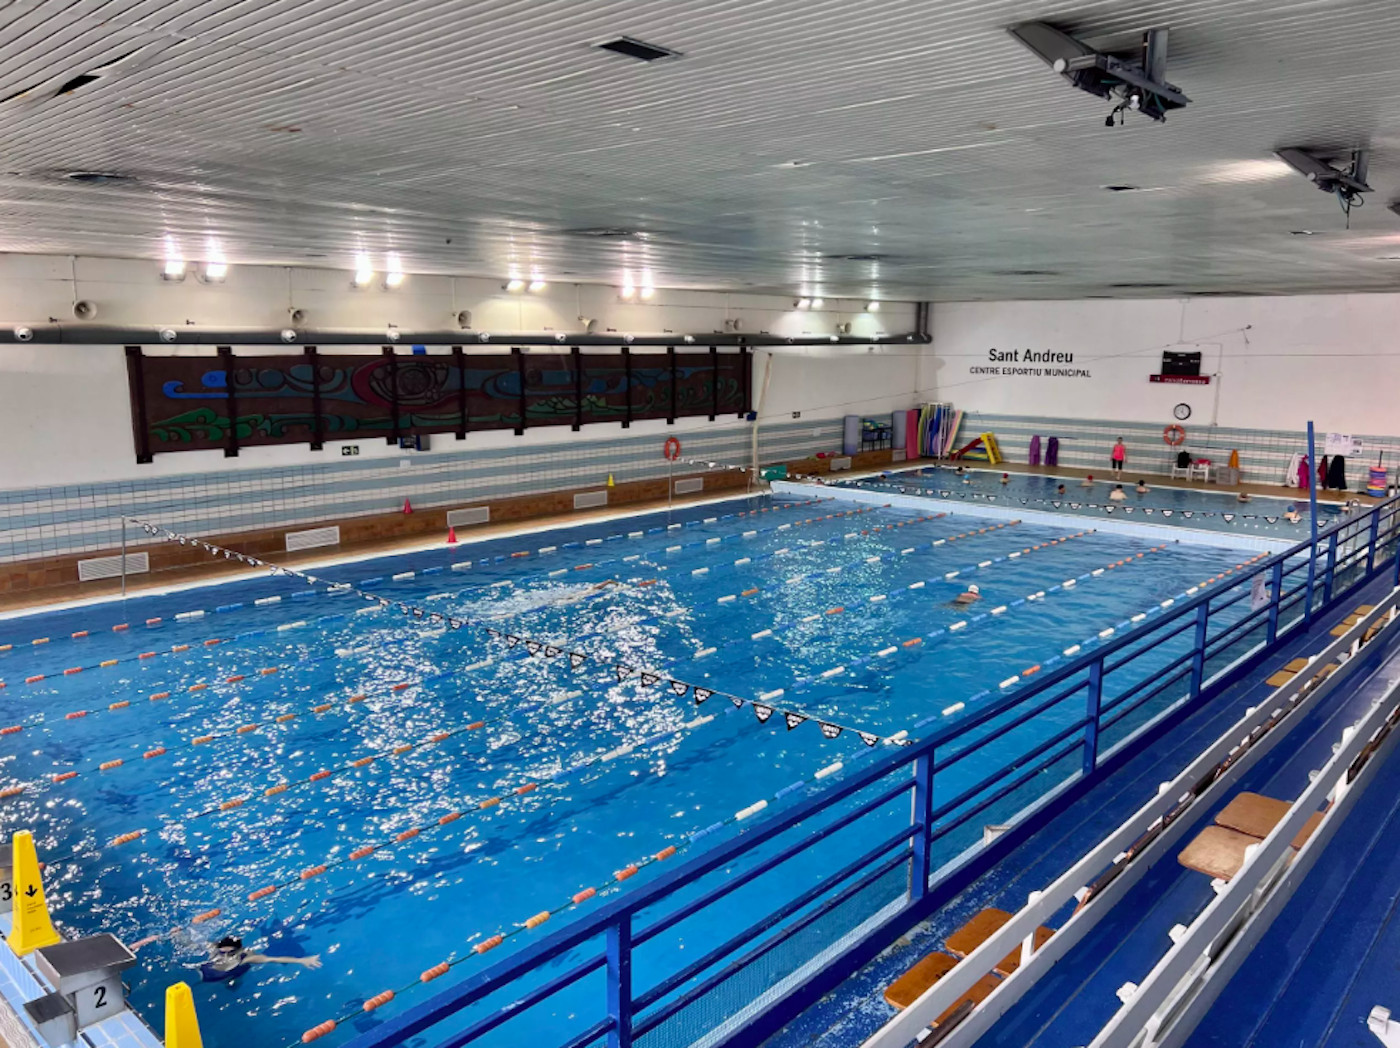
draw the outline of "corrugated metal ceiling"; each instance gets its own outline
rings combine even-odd
[[[813,293],[939,299],[1395,289],[1399,284],[1400,222],[1384,205],[1400,192],[1400,5],[1390,0],[1139,0],[1087,0],[1075,7],[1012,0],[713,0],[508,0],[492,4],[407,0],[19,0],[0,6],[0,250],[161,257],[171,246],[193,261],[217,251],[233,262],[352,264],[357,254],[399,253],[408,271],[543,276],[549,279]],[[1195,100],[1163,127],[1132,115],[1121,129],[1102,126],[1110,105],[1072,90],[1003,32],[1007,24],[1046,18],[1097,45],[1130,44],[1149,25],[1172,27],[1169,78]],[[1372,147],[1372,197],[1346,231],[1337,203],[1270,158],[1272,148],[1294,144]],[[646,64],[592,46],[622,34],[678,50],[685,57]],[[81,185],[62,177],[73,170],[131,175],[131,184]],[[646,237],[589,237],[588,229],[641,230]],[[97,78],[64,95],[53,92],[85,72]],[[1109,184],[1137,185],[1141,192],[1107,193]]]

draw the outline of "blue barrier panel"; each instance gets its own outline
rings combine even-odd
[[[348,1048],[388,1048],[411,1040],[441,1048],[464,1046],[567,995],[544,1043],[570,1047],[665,1048],[702,1039],[731,1048],[758,1043],[972,883],[1058,812],[1196,708],[1248,673],[1274,647],[1309,627],[1312,618],[1381,575],[1400,585],[1400,502],[1399,497],[1337,522],[1312,539],[1240,570],[1199,593],[1185,593],[1064,658],[1049,659],[1037,675],[948,717],[929,735],[849,767],[820,792],[785,790],[791,805],[685,857],[648,883],[597,901],[597,908],[488,965],[451,986],[358,1034]],[[728,937],[698,957],[680,948],[687,925],[724,929]],[[842,831],[855,827],[880,829],[875,847],[842,849]],[[996,743],[997,767],[974,778],[958,766]],[[1010,828],[988,844],[981,838],[988,817]],[[1046,717],[1055,707],[1076,711],[1069,717]],[[1267,589],[1262,602],[1253,585],[1261,576]],[[755,893],[762,901],[762,917],[753,920]]]

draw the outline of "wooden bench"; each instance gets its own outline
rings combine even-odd
[[[1218,879],[1230,880],[1244,864],[1246,848],[1263,840],[1292,808],[1291,803],[1244,790],[1215,816],[1214,824],[1201,832],[1177,857],[1181,865]],[[1289,844],[1295,851],[1301,848],[1315,831],[1324,817],[1324,812],[1320,811],[1312,815]]]
[[[952,970],[962,959],[975,950],[1011,919],[1012,914],[997,908],[985,908],[946,938],[945,945],[949,952],[936,951],[923,957],[888,986],[884,993],[885,1001],[898,1010],[906,1008]],[[992,992],[1000,982],[999,976],[1008,976],[1018,968],[1021,960],[1021,950],[1019,946],[995,965],[994,972],[984,976],[938,1017],[932,1025],[936,1029],[943,1023],[961,1019]],[[1054,933],[1053,929],[1041,925],[1034,933],[1035,948],[1039,950]]]

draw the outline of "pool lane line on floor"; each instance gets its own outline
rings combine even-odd
[[[797,509],[832,500],[828,498],[813,498],[769,507],[732,513],[622,534],[611,535],[604,539],[566,542],[557,546],[539,548],[538,554],[569,548],[582,548],[608,541],[642,537],[649,534],[764,513]],[[529,550],[518,553],[489,556],[481,559],[419,569],[394,576],[396,581],[406,581],[421,575],[441,573],[448,570],[462,571],[476,565],[500,563],[529,554]],[[0,645],[0,654],[22,651],[49,644],[56,640],[79,640],[91,637],[91,630],[78,630],[59,638],[43,637],[35,638],[29,642],[8,642]],[[286,598],[276,595],[216,606],[212,613],[227,613],[280,602],[284,599],[310,599],[294,594]],[[145,619],[144,625],[154,628],[164,624],[168,618],[173,621],[191,621],[211,614],[208,609],[193,609],[171,615]],[[253,559],[187,536],[187,544],[196,545],[212,553],[216,549],[225,555],[225,559],[237,559],[244,563],[252,563]],[[118,623],[109,628],[112,633],[130,630],[132,623]],[[833,516],[845,516],[860,512],[873,512],[874,508],[855,511],[847,511]],[[352,587],[349,583],[332,584],[332,591],[341,586],[346,592]],[[776,527],[759,529],[758,533],[781,530]],[[386,580],[382,576],[371,579],[377,584]],[[212,582],[206,585],[217,587],[228,583]],[[147,596],[131,599],[155,599]],[[36,610],[34,614],[44,614],[43,610]]]
[[[308,1043],[333,1032],[342,1024],[360,1015],[374,1011],[413,989],[424,985],[446,974],[460,964],[485,954],[510,939],[540,927],[556,916],[621,891],[625,882],[646,868],[686,852],[699,841],[723,828],[755,816],[773,804],[840,771],[853,762],[869,755],[870,751],[861,751],[847,760],[834,762],[700,830],[639,859],[615,872],[610,880],[602,885],[585,888],[562,901],[471,945],[466,953],[454,955],[423,971],[417,979],[396,989],[383,991],[363,998],[363,1003],[357,1007],[347,1003],[336,1017],[313,1026],[303,1033],[299,1042],[290,1042],[289,1048],[298,1043]]]
[[[228,637],[219,637],[175,645],[169,649],[158,651],[144,651],[134,655],[126,655],[92,664],[84,664],[49,673],[30,675],[24,679],[24,683],[31,684],[47,680],[56,680],[88,670],[103,668],[186,651],[201,644],[207,646],[231,643],[282,629],[284,625],[280,624]],[[306,590],[284,595],[273,595],[248,601],[218,606],[214,614],[227,613],[262,606],[268,606],[286,601],[298,601],[314,599],[320,591]],[[433,566],[388,577],[389,581],[404,581],[418,576],[442,573],[447,570],[456,570],[461,565],[452,565],[450,569],[444,566]],[[797,526],[828,520],[871,513],[882,507],[866,507],[796,522]],[[484,584],[472,588],[485,590],[500,585],[519,585],[527,581],[532,582],[554,576],[554,571],[524,577],[526,579]],[[753,530],[724,538],[750,538],[759,534],[772,533],[795,526],[788,524]],[[355,590],[355,586],[349,583],[327,583],[326,596],[349,594]],[[179,613],[171,618],[176,620],[193,621],[204,617],[210,613],[202,610]],[[562,569],[558,573],[620,561],[626,558],[608,558],[603,561]],[[164,616],[147,619],[145,624],[149,628],[157,628],[166,622]],[[676,549],[690,547],[703,547],[709,544],[706,539],[667,548]],[[800,508],[820,500],[810,500],[789,506],[775,507],[772,511],[776,512],[778,508]],[[70,635],[71,639],[87,638],[92,634],[84,629]],[[50,644],[49,637],[35,639],[28,647]],[[385,582],[387,577],[379,576],[365,581],[376,584]],[[113,631],[124,631],[130,628],[129,624],[120,624],[112,627]],[[286,573],[281,568],[269,565],[274,575]],[[11,651],[14,645],[0,645],[0,653]],[[6,686],[5,680],[0,680],[0,689]],[[508,560],[510,556],[501,556],[498,560]],[[739,513],[726,516],[743,516]],[[463,562],[469,567],[473,562]],[[720,518],[707,518],[713,520]]]
[[[298,718],[299,714],[295,712],[283,712],[277,715],[265,710],[263,715],[236,727],[211,731],[206,729],[176,743],[162,744],[142,753],[144,760],[165,755],[172,746],[192,746],[207,745],[219,740],[233,738],[261,731],[266,725],[285,723]],[[385,697],[419,686],[423,686],[459,673],[479,669],[495,660],[484,660],[459,669],[451,669],[410,680],[395,683],[384,693]],[[127,765],[133,758],[115,758],[102,761],[89,759],[87,769],[70,769],[50,775],[47,781],[51,785],[76,779],[84,770],[91,771],[91,765],[96,764],[98,772],[108,772]],[[944,573],[944,579],[999,562],[1004,562],[1043,548],[1050,548],[1076,537],[1092,533],[1080,532],[1026,548],[1019,553],[1015,552],[982,562],[972,568],[966,568]],[[354,694],[344,705],[332,702],[318,703],[309,708],[309,713],[318,715],[335,709],[346,710],[357,703],[365,701],[367,693]],[[15,784],[0,790],[0,799],[13,797],[26,793],[33,795],[41,791],[35,789],[45,780],[37,780],[27,784]],[[332,657],[374,650],[380,646],[366,645],[353,649],[337,649],[333,656],[322,656],[308,661],[317,662]],[[794,626],[804,625],[839,611],[844,612],[844,608],[830,609],[826,612],[793,621]],[[817,682],[837,675],[829,672],[824,675],[797,680],[795,690],[808,683]],[[217,683],[231,684],[248,680],[251,675],[239,674],[224,678]],[[289,667],[270,667],[262,670],[258,676],[252,676],[254,680],[279,672]],[[896,599],[910,593],[914,587],[922,586],[924,583],[917,583],[888,595]],[[759,633],[775,638],[782,635],[782,625],[775,622],[775,627]],[[976,534],[986,533],[1010,526],[1010,523],[979,529]],[[197,683],[186,688],[187,693],[206,689],[209,685],[205,683]],[[628,625],[633,626],[665,617],[651,616]],[[161,699],[170,697],[171,692],[155,692],[151,699]],[[672,675],[672,668],[653,671],[669,679]],[[111,708],[126,708],[130,704],[116,703]],[[829,573],[830,568],[823,572],[815,572],[807,577]],[[859,665],[864,659],[858,659],[846,666]],[[756,708],[760,714],[767,706]],[[951,539],[935,540],[940,544]],[[405,643],[407,639],[388,643]],[[527,660],[531,657],[527,654],[520,658]],[[870,602],[866,602],[865,607],[874,607]],[[760,718],[765,721],[771,713]],[[789,584],[799,580],[788,579]],[[906,640],[902,646],[910,646]],[[1033,594],[1030,599],[1034,600],[1037,595]],[[595,661],[600,657],[594,653]],[[761,697],[770,696],[770,692]],[[848,667],[838,667],[843,670]],[[69,718],[75,717],[70,713]],[[970,532],[965,535],[975,534]]]

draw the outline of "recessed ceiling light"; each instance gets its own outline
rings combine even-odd
[[[367,287],[373,279],[374,272],[367,255],[361,254],[357,256],[355,273],[352,278],[352,286],[358,288]]]
[[[184,260],[176,257],[170,257],[165,260],[162,273],[163,279],[174,282],[182,281],[185,277],[186,271],[186,264]]]
[[[547,283],[544,280],[536,278],[537,279],[532,279],[528,286],[528,290],[533,293],[538,293],[542,291],[547,287]]]
[[[600,49],[609,51],[646,62],[651,62],[663,59],[681,57],[681,53],[658,45],[654,45],[629,37],[625,36],[596,45]]]
[[[805,310],[810,308],[811,304],[811,300],[807,298],[799,298],[794,304],[795,308],[799,310]]]
[[[387,256],[386,265],[386,272],[384,280],[385,289],[394,289],[400,287],[405,280],[400,257],[397,253],[391,253]]]
[[[865,311],[871,313],[878,312],[880,309],[880,302],[872,300],[866,303]]]
[[[516,293],[520,292],[525,289],[526,283],[523,279],[517,278],[512,278],[504,285],[504,289],[509,292]]]
[[[630,284],[624,284],[619,290],[619,294],[622,299],[629,300],[635,297],[637,288]]]
[[[640,298],[644,300],[651,300],[655,294],[655,288],[645,284],[640,290]]]
[[[824,305],[824,299],[819,297],[811,299],[811,308],[818,309],[822,308]]]
[[[197,275],[199,280],[204,283],[222,283],[227,276],[228,266],[226,262],[220,261],[211,261],[205,263]]]

